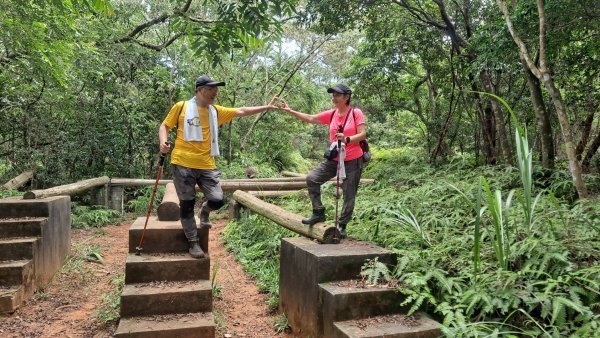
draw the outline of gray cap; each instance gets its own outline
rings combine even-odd
[[[196,81],[196,88],[202,86],[225,86],[225,82],[220,82],[213,80],[210,76],[206,75],[201,75]]]
[[[342,94],[351,94],[352,92],[352,91],[347,85],[343,84],[338,84],[333,87],[327,89],[327,92],[330,93],[334,93],[334,92]]]

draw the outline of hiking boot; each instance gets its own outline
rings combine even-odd
[[[191,240],[193,241],[189,241],[189,252],[192,257],[197,259],[204,258],[205,256],[205,254],[199,245],[199,241],[197,240]]]
[[[207,202],[204,202],[202,205],[199,216],[200,220],[200,224],[201,228],[206,228],[208,229],[212,228],[212,222],[211,224],[209,217],[211,209],[212,210],[209,206],[208,208]]]
[[[301,220],[303,224],[313,225],[319,222],[324,222],[326,218],[325,217],[325,210],[326,209],[323,208],[319,209],[313,209],[313,214],[310,216]]]
[[[347,238],[346,228],[346,224],[339,224],[340,230],[340,239],[344,239]]]

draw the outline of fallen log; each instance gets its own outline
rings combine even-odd
[[[157,182],[156,181],[155,179],[144,179],[122,178],[112,178],[110,181],[110,185],[115,186],[140,186],[153,185]],[[165,185],[169,183],[172,183],[172,180],[159,180],[159,185]]]
[[[35,190],[29,191],[24,194],[23,199],[37,199],[49,197],[53,196],[66,195],[70,195],[80,193],[88,190],[94,187],[104,185],[110,181],[109,177],[105,176],[100,177],[81,181],[65,185],[58,186],[46,189],[40,190]]]
[[[316,224],[312,226],[301,224],[302,216],[289,212],[275,205],[265,202],[250,194],[240,190],[233,192],[233,199],[243,206],[263,216],[292,231],[310,238],[315,239],[322,243],[334,243],[335,227],[322,222]]]
[[[259,197],[278,197],[283,196],[294,193],[301,193],[302,195],[306,195],[306,191],[292,190],[281,190],[279,191],[248,191],[248,193],[254,196]]]
[[[288,171],[282,171],[281,174],[282,176],[295,177],[306,177],[306,174],[304,174]]]
[[[180,213],[179,200],[173,183],[168,183],[166,186],[165,192],[162,200],[160,204],[157,209],[157,215],[159,221],[178,221],[180,218]]]
[[[2,184],[2,188],[15,190],[20,187],[22,186],[33,178],[34,172],[33,170],[29,170],[20,174],[7,182],[3,185]]]

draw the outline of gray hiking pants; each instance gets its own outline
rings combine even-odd
[[[194,207],[196,195],[195,186],[199,186],[209,204],[214,210],[222,205],[224,196],[220,183],[221,171],[214,169],[210,170],[200,169],[193,169],[178,165],[172,165],[173,169],[173,179],[175,188],[180,201],[181,217],[181,223],[185,234],[188,240],[197,240],[197,227],[194,215]]]
[[[339,224],[348,224],[351,220],[355,204],[355,200],[362,171],[363,164],[362,157],[345,162],[346,178],[341,186],[343,193],[343,203],[342,212],[339,220]],[[333,178],[337,176],[337,168],[338,162],[331,160],[324,160],[314,169],[308,174],[306,180],[308,188],[308,193],[311,200],[313,209],[322,209],[323,205],[321,201],[321,185]]]

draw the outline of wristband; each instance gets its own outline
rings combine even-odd
[[[349,144],[350,142],[350,138],[348,135],[345,140],[346,140],[346,144]]]

